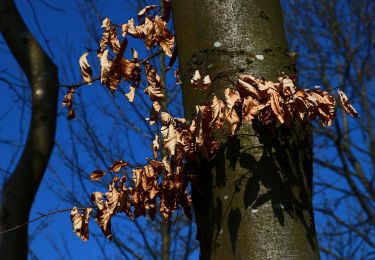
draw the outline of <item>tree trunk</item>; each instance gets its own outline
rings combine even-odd
[[[319,259],[312,206],[312,138],[309,124],[295,124],[291,126],[265,127],[254,121],[251,126],[242,126],[236,136],[230,137],[227,131],[216,133],[216,137],[223,142],[219,152],[212,161],[201,164],[197,183],[193,189],[193,202],[200,246],[201,259]],[[172,6],[177,45],[183,82],[189,82],[195,70],[199,69],[202,75],[211,75],[215,80],[210,88],[220,97],[224,96],[222,90],[242,74],[249,74],[275,81],[282,72],[292,76],[294,72],[293,62],[290,58],[284,32],[281,8],[278,0],[231,0],[223,1],[213,0],[172,1]],[[186,83],[183,87],[183,98],[186,117],[191,117],[197,104],[207,100],[208,94],[202,91],[195,91]]]
[[[0,230],[3,231],[23,223],[27,222],[32,204],[50,157],[54,142],[57,110],[58,84],[57,70],[55,66],[36,41],[29,31],[21,17],[13,1],[7,0],[0,0],[0,30],[13,55],[29,80],[32,90],[32,112],[30,126],[26,144],[20,159],[14,171],[9,179],[5,183],[2,190],[0,210]],[[25,227],[0,235],[0,259],[27,259],[28,249],[28,231]]]

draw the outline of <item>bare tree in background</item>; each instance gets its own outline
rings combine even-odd
[[[27,140],[23,148],[22,154],[14,170],[8,178],[3,183],[1,196],[0,219],[0,230],[2,231],[16,226],[22,223],[27,222],[36,193],[41,182],[51,154],[55,137],[58,85],[57,69],[49,57],[42,49],[29,30],[20,15],[13,1],[9,0],[4,0],[0,2],[0,30],[4,38],[6,43],[26,76],[30,84],[32,96],[32,112]],[[0,259],[26,259],[28,251],[28,231],[26,227],[13,232],[9,232],[0,236]]]
[[[358,120],[348,119],[342,110],[337,111],[335,125],[331,128],[314,127],[315,137],[315,164],[316,168],[315,189],[315,211],[319,214],[321,221],[317,223],[319,238],[320,250],[328,259],[369,259],[375,257],[375,234],[374,230],[375,218],[375,189],[374,185],[375,177],[375,132],[374,117],[375,101],[374,97],[375,85],[375,2],[370,0],[355,1],[323,0],[284,1],[286,26],[291,45],[298,54],[298,60],[299,82],[301,86],[314,84],[321,85],[325,88],[334,90],[339,88],[350,94],[350,101],[354,102],[360,109],[360,116]]]

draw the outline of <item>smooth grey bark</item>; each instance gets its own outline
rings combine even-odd
[[[58,83],[57,68],[42,49],[28,29],[12,0],[0,0],[0,30],[13,55],[24,72],[30,84],[32,93],[32,113],[27,140],[21,157],[14,171],[9,179],[5,183],[2,189],[0,211],[0,230],[6,230],[28,221],[30,210],[50,157],[54,143],[57,111],[58,87]],[[28,252],[28,233],[27,226],[1,235],[0,240],[0,259],[26,259]]]
[[[200,246],[201,259],[319,259],[312,206],[312,138],[309,124],[293,124],[289,126],[265,127],[254,121],[252,125],[243,127],[234,138],[223,132],[216,133],[217,138],[223,141],[220,151],[211,162],[202,162],[199,166],[197,183],[193,187],[193,202]],[[223,88],[233,82],[242,74],[249,74],[275,81],[282,72],[292,76],[295,72],[285,37],[280,3],[276,0],[229,0],[225,1],[213,0],[192,0],[178,1],[174,0],[172,6],[181,73],[183,82],[189,82],[195,70],[199,69],[202,75],[209,74],[214,81],[211,89],[219,96],[223,96]],[[195,105],[210,100],[209,92],[195,91],[186,83],[183,87],[183,98],[186,118],[191,118]]]

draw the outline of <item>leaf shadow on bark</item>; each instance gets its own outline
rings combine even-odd
[[[311,150],[312,140],[309,131],[309,124],[302,125],[282,126],[275,128],[270,128],[260,125],[254,124],[254,129],[259,135],[259,141],[263,145],[261,158],[257,161],[250,153],[242,152],[239,153],[239,163],[241,167],[247,169],[248,178],[245,187],[243,199],[243,204],[246,209],[250,207],[255,210],[266,203],[271,202],[273,212],[281,226],[285,226],[285,214],[287,214],[295,220],[300,222],[303,226],[305,230],[306,237],[313,251],[316,251],[315,229],[311,204],[312,174],[312,161]]]
[[[198,166],[200,174],[196,176],[199,189],[193,188],[193,202],[197,227],[197,238],[200,242],[201,251],[206,255],[201,255],[201,259],[208,259],[216,247],[220,246],[220,240],[223,230],[229,232],[232,254],[235,256],[241,222],[246,220],[250,211],[259,209],[267,203],[271,204],[273,213],[282,227],[286,225],[286,214],[293,219],[301,223],[312,251],[316,251],[315,230],[311,205],[312,164],[311,151],[311,136],[309,132],[309,125],[294,125],[290,127],[282,126],[275,128],[269,128],[254,124],[253,128],[260,143],[261,155],[258,161],[250,151],[253,147],[249,147],[241,137],[229,137],[211,162],[204,161]],[[232,199],[239,194],[243,194],[242,200],[239,204]],[[223,189],[230,197],[223,199]],[[235,182],[230,179],[237,175]]]

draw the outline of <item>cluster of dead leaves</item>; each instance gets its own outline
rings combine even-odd
[[[319,88],[311,89],[298,89],[294,84],[293,80],[286,76],[279,77],[278,82],[274,82],[248,75],[241,75],[234,85],[224,89],[225,100],[221,100],[214,93],[210,109],[213,117],[210,124],[215,128],[223,128],[225,121],[228,125],[233,135],[241,125],[251,122],[254,118],[265,125],[278,122],[282,124],[288,124],[293,120],[301,121],[312,120],[319,118],[324,126],[330,126],[334,117],[336,102],[335,97],[330,95],[328,91]],[[358,113],[348,100],[347,96],[340,89],[338,92],[341,103],[345,111],[354,117],[358,117]],[[200,80],[201,78],[199,71],[196,71],[193,76],[191,82],[193,88],[207,89]]]
[[[144,21],[136,26],[133,19],[120,26],[115,25],[107,18],[103,20],[102,26],[104,30],[98,53],[101,69],[100,81],[114,93],[122,80],[130,82],[129,93],[124,95],[132,102],[141,79],[141,65],[143,65],[148,84],[144,92],[151,100],[150,117],[146,118],[152,126],[158,120],[162,125],[152,144],[153,159],[146,158],[147,162],[144,166],[132,166],[123,160],[113,163],[107,171],[94,170],[89,178],[93,181],[99,181],[108,171],[115,175],[112,179],[106,192],[94,192],[91,197],[92,206],[82,210],[75,208],[71,209],[71,218],[74,232],[83,240],[88,240],[88,223],[91,212],[95,212],[95,219],[106,236],[111,240],[111,219],[114,215],[123,213],[133,220],[140,216],[148,216],[154,220],[158,210],[166,221],[170,220],[171,216],[179,207],[183,208],[186,215],[190,217],[191,198],[186,191],[192,174],[187,171],[186,163],[203,157],[209,160],[219,148],[220,144],[214,137],[215,131],[227,127],[233,136],[241,126],[255,120],[265,125],[278,124],[289,124],[292,120],[303,121],[319,118],[324,126],[331,125],[335,110],[335,98],[326,91],[319,89],[298,89],[290,78],[285,76],[279,78],[277,83],[249,75],[240,76],[234,84],[224,89],[223,98],[211,93],[212,97],[207,104],[196,105],[195,115],[191,121],[173,117],[162,104],[165,97],[163,85],[155,67],[146,61],[140,62],[137,51],[132,48],[132,59],[128,60],[123,57],[127,46],[127,34],[144,40],[146,47],[150,48],[158,45],[168,57],[173,54],[174,37],[167,28],[166,22],[169,17],[169,13],[162,16],[145,16],[158,7],[151,4],[140,11],[137,17]],[[191,79],[191,84],[194,89],[208,90],[212,83],[209,75],[202,77],[197,69]],[[79,62],[84,83],[90,84],[93,80],[91,67],[87,60],[88,51],[81,56]],[[340,100],[346,112],[355,117],[359,115],[343,92],[339,91]],[[73,102],[74,88],[70,88],[63,101],[69,110],[68,118],[74,118]],[[117,27],[122,29],[122,42],[118,38]],[[163,1],[164,7],[170,8],[169,1]],[[109,53],[113,54],[113,59],[109,58]]]
[[[129,20],[126,24],[116,25],[111,22],[109,18],[104,19],[101,26],[104,30],[99,45],[97,52],[100,64],[100,81],[103,85],[107,86],[112,93],[116,91],[122,80],[129,83],[129,92],[125,95],[131,103],[134,99],[136,89],[138,88],[141,80],[141,66],[142,62],[139,59],[137,51],[132,48],[132,59],[126,59],[124,56],[127,46],[127,35],[143,40],[147,48],[151,48],[157,46],[161,48],[166,55],[172,57],[175,39],[173,34],[168,29],[167,24],[165,19],[170,18],[165,13],[163,17],[157,15],[153,16],[146,16],[144,20],[140,24],[136,25],[133,19]],[[94,81],[92,69],[87,59],[89,52],[86,52],[80,57],[79,62],[81,73],[84,83],[90,84]],[[141,18],[157,7],[156,5],[151,5],[146,7],[139,12],[138,17]],[[73,105],[68,105],[68,118],[71,119],[74,117]],[[69,89],[67,95],[71,96],[70,102],[75,91]],[[164,1],[163,5],[169,9],[169,1]],[[121,28],[121,35],[122,39],[120,42],[118,28]],[[146,73],[148,74],[147,70],[150,65],[146,65]]]
[[[161,161],[148,159],[147,164],[141,167],[135,167],[131,170],[132,178],[132,182],[127,182],[127,173],[121,173],[120,169],[128,167],[128,164],[122,160],[114,163],[108,170],[116,174],[110,183],[107,192],[94,192],[91,196],[92,207],[84,209],[82,214],[76,207],[71,210],[71,218],[73,226],[73,231],[84,241],[88,239],[88,223],[91,211],[94,207],[95,215],[95,220],[109,240],[112,238],[111,225],[111,219],[114,215],[123,213],[133,220],[138,217],[149,215],[152,220],[156,217],[157,207],[166,221],[170,219],[173,212],[180,206],[184,209],[186,215],[190,218],[190,209],[191,199],[186,190],[188,183],[187,176],[184,171],[184,167],[181,163],[177,165],[176,161],[165,158]],[[97,181],[106,174],[101,170],[95,170],[90,177],[92,180]]]

